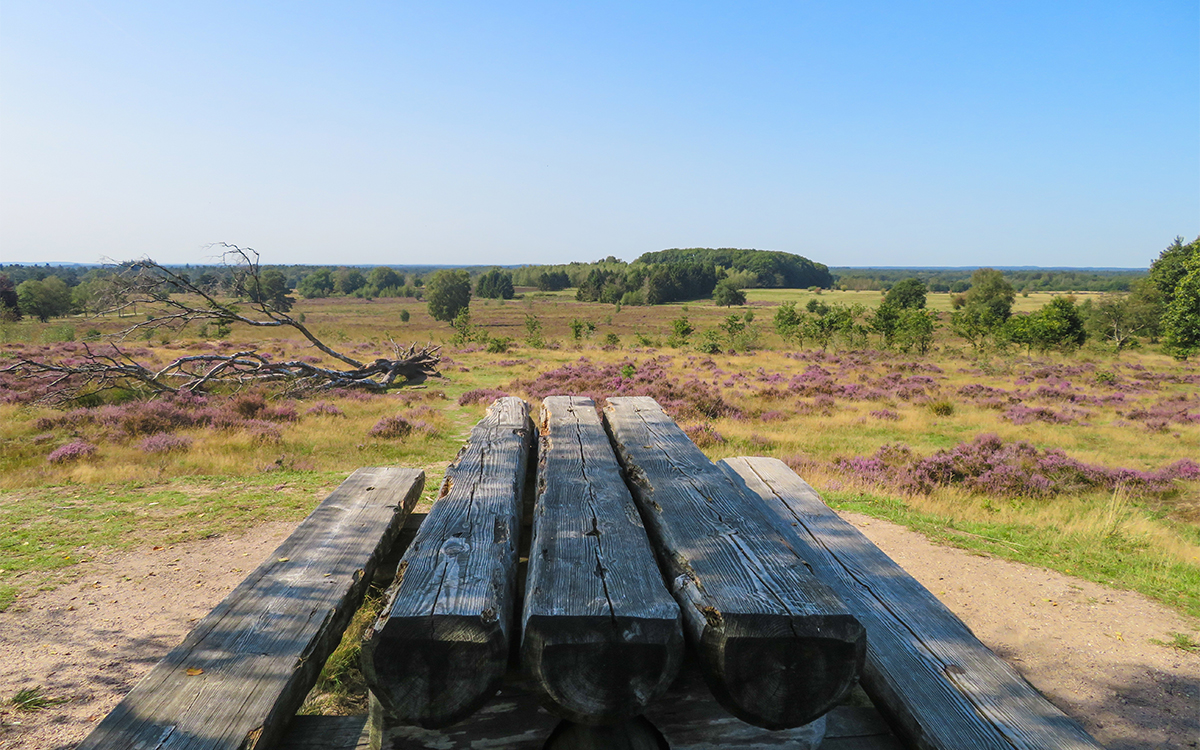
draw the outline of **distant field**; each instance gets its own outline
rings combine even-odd
[[[107,407],[110,423],[65,418],[62,410],[19,402],[10,389],[0,412],[0,526],[16,530],[0,541],[0,604],[70,577],[72,564],[101,546],[128,546],[204,536],[269,519],[298,519],[346,474],[363,465],[393,464],[426,468],[431,498],[444,468],[494,393],[513,393],[535,401],[546,393],[571,391],[600,396],[641,391],[671,402],[677,418],[711,456],[768,455],[789,461],[833,503],[900,521],[944,540],[1147,593],[1185,612],[1200,616],[1200,480],[1152,479],[1174,463],[1195,458],[1200,433],[1200,368],[1144,349],[1117,358],[1097,348],[1031,359],[1014,350],[977,357],[943,325],[929,357],[874,351],[795,350],[773,332],[770,319],[781,301],[805,303],[813,294],[799,290],[748,290],[748,307],[725,309],[708,302],[624,308],[574,301],[572,290],[505,301],[472,300],[472,322],[492,338],[512,338],[509,351],[490,354],[478,343],[451,346],[452,329],[431,319],[422,303],[409,299],[301,299],[293,311],[330,345],[364,360],[390,352],[390,342],[442,343],[444,380],[382,396],[325,395],[298,401],[270,401],[276,417],[224,427],[196,426],[171,429],[187,446],[175,452],[153,453],[143,447],[146,435],[123,432],[114,415],[129,404]],[[938,451],[980,451],[976,437],[993,433],[1004,446],[1027,440],[1036,451],[1061,450],[1068,459],[1099,467],[1129,469],[1137,487],[1077,482],[1062,492],[1043,493],[1012,478],[915,488],[895,478]],[[0,325],[1,355],[77,356],[88,331],[113,332],[125,321],[109,317]],[[260,339],[255,331],[233,329],[227,342],[203,341],[191,330],[127,343],[137,359],[160,362],[206,347],[255,346],[274,357],[320,355],[297,336]],[[748,311],[758,343],[735,353],[699,355],[694,342],[733,313],[744,321]],[[400,439],[370,435],[380,418],[398,413],[419,427]],[[97,447],[93,458],[51,464],[50,453],[77,438]],[[667,347],[672,321],[684,315],[696,330],[688,347]],[[821,301],[877,305],[878,292],[823,292]],[[1017,296],[1018,309],[1035,309],[1053,295]],[[571,321],[594,323],[594,333],[573,339]],[[930,294],[930,307],[948,311],[950,294]],[[233,397],[217,395],[210,407],[236,411]],[[542,348],[527,344],[530,326],[541,328]],[[476,402],[459,400],[475,389],[495,389]]]
[[[883,296],[879,291],[852,291],[826,290],[816,293],[807,290],[785,289],[747,289],[747,302],[756,303],[780,304],[786,302],[796,302],[803,306],[810,299],[815,297],[827,303],[860,304],[873,308],[878,306]],[[1043,306],[1055,296],[1065,296],[1068,292],[1032,292],[1016,296],[1013,307],[1013,312],[1031,312]],[[949,312],[952,308],[951,301],[955,294],[949,293],[928,293],[927,304],[928,309]],[[1079,301],[1100,296],[1100,292],[1073,292],[1072,295]]]

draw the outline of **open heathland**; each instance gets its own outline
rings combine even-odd
[[[576,301],[571,290],[544,293],[518,288],[519,300],[471,300],[469,321],[438,323],[416,299],[300,299],[291,311],[328,345],[363,362],[390,355],[393,342],[439,345],[441,376],[379,393],[337,388],[304,392],[254,385],[143,399],[118,388],[57,405],[49,377],[0,375],[0,560],[0,610],[34,606],[41,591],[74,585],[86,563],[145,546],[167,546],[247,531],[267,522],[296,522],[356,467],[394,464],[426,470],[428,503],[468,431],[495,397],[516,394],[534,403],[549,395],[654,396],[709,456],[762,455],[783,459],[816,487],[832,506],[894,521],[945,544],[1056,570],[1066,575],[1144,594],[1182,614],[1187,626],[1153,636],[1168,650],[1196,643],[1200,601],[1200,366],[1166,357],[1149,344],[1116,353],[1093,342],[1067,352],[1029,353],[1022,347],[973,347],[949,329],[950,294],[928,296],[938,324],[926,354],[885,349],[875,335],[821,343],[782,338],[771,322],[781,303],[878,306],[880,293],[749,289],[745,306],[728,308],[702,303],[626,307]],[[119,345],[149,370],[192,353],[254,350],[269,359],[334,363],[297,333],[237,327],[219,332],[193,325],[178,331],[155,330]],[[112,343],[105,336],[128,327],[129,315],[0,323],[0,365],[22,358],[78,362]],[[1053,296],[1036,292],[1016,299],[1015,309],[1040,310]]]

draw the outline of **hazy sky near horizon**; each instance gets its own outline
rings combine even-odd
[[[219,241],[256,248],[266,263],[359,264],[506,264],[625,258],[670,247],[750,247],[798,253],[829,265],[929,265],[1147,266],[1174,237],[1200,235],[1200,9],[1194,0],[1151,2],[683,2],[193,3],[0,0],[0,263],[149,258],[167,263],[210,262]]]

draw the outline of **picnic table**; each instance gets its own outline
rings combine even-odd
[[[609,398],[602,411],[587,397],[559,396],[544,398],[536,425],[522,399],[497,399],[449,468],[430,512],[412,514],[425,482],[422,471],[391,467],[359,469],[328,497],[279,548],[165,657],[94,730],[80,748],[344,749],[359,748],[829,748],[833,750],[1020,748],[1098,748],[1098,744],[984,645],[935,597],[823,503],[814,490],[778,459],[742,457],[711,463],[652,398]],[[362,669],[371,691],[368,716],[295,716],[374,577],[389,580],[385,607],[362,644]]]

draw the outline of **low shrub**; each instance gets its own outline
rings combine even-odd
[[[1200,479],[1200,464],[1186,458],[1151,472],[1086,464],[1070,457],[1058,449],[1040,450],[1026,441],[1005,442],[995,434],[985,434],[924,458],[915,455],[909,447],[902,444],[886,445],[870,456],[836,458],[828,467],[854,481],[883,485],[897,490],[927,494],[939,487],[959,487],[990,496],[1043,498],[1065,493],[1101,489],[1111,491],[1122,488],[1134,495],[1160,495],[1174,490],[1174,481]],[[793,457],[789,462],[794,468],[812,466],[815,462]]]
[[[335,405],[325,402],[319,402],[306,410],[306,415],[323,416],[346,417],[345,413]]]
[[[369,431],[369,435],[376,438],[389,439],[403,438],[410,434],[413,430],[413,424],[399,415],[381,418]]]
[[[95,445],[82,440],[75,440],[56,449],[47,456],[47,462],[54,464],[62,464],[90,458],[96,455],[97,449]]]
[[[161,454],[186,451],[192,446],[192,440],[185,436],[166,433],[160,433],[142,440],[138,447],[144,452],[150,454]]]
[[[933,414],[937,416],[946,417],[952,416],[955,410],[954,405],[951,401],[943,399],[943,400],[932,401],[927,404],[927,409]]]
[[[696,445],[702,448],[707,447],[725,442],[725,438],[718,433],[709,422],[695,425],[686,426],[682,429]]]
[[[498,399],[510,395],[505,391],[492,388],[480,388],[470,390],[462,394],[459,398],[457,402],[459,406],[464,406],[473,404],[484,403],[490,404]]]

